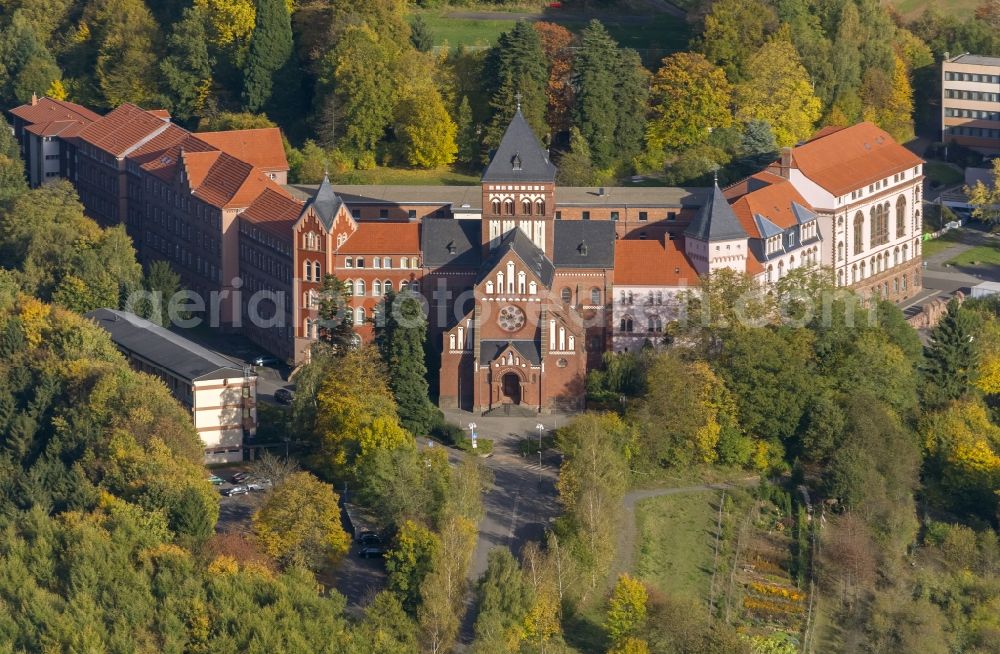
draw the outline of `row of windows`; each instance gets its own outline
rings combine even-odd
[[[1000,101],[1000,94],[987,92],[971,91],[947,89],[945,92],[947,98],[954,99],[958,99],[988,102],[996,102]]]
[[[870,265],[866,266],[866,260],[852,266],[851,279],[852,284],[869,276],[877,274],[906,262],[909,258],[909,248],[907,243],[900,247],[896,247],[893,252],[891,258],[888,252],[878,254],[872,257],[869,261]],[[838,275],[843,273],[839,270]]]
[[[995,83],[1000,83],[1000,76],[994,75],[981,74],[964,72],[954,72],[949,71],[945,72],[945,81],[965,81],[970,82]]]
[[[602,304],[602,294],[600,288],[595,287],[590,290],[590,305],[597,306]],[[560,293],[562,302],[568,304],[572,302],[572,290],[565,286]]]
[[[662,305],[663,301],[663,295],[662,291],[648,291],[646,295],[646,305]],[[619,296],[620,303],[626,305],[633,305],[635,300],[635,294],[631,291],[621,290]]]
[[[275,278],[283,280],[287,283],[290,283],[290,267],[284,263],[284,257],[276,257],[255,247],[251,247],[248,243],[241,242],[241,260],[246,261],[251,265]]]
[[[663,333],[663,320],[658,316],[649,316],[647,323],[647,332],[655,334]],[[623,333],[633,333],[635,330],[635,322],[632,316],[627,315],[619,320],[619,331]]]
[[[957,136],[965,136],[983,138],[990,138],[995,139],[1000,138],[1000,129],[993,129],[970,127],[946,127],[946,133]]]
[[[346,280],[345,284],[348,295],[352,295],[358,297],[365,297],[367,290],[367,286],[365,280]],[[393,291],[393,282],[389,280],[382,281],[376,280],[372,283],[372,296],[377,297],[387,294]],[[419,292],[420,288],[419,282],[415,280],[411,281],[404,280],[400,282],[400,291],[406,291]]]
[[[970,109],[945,108],[944,112],[946,117],[955,117],[977,119],[981,120],[1000,121],[1000,112]]]
[[[303,280],[309,282],[307,281],[317,282],[321,281],[322,277],[321,265],[319,261],[313,262],[308,260],[304,262],[304,271]]]
[[[768,265],[765,271],[765,282],[769,284],[776,279],[780,279],[786,275],[786,269],[784,260],[779,260],[776,267],[772,264]],[[802,254],[801,263],[802,266],[814,265],[818,263],[818,247],[813,247]],[[789,272],[796,268],[796,260],[794,255],[789,258],[787,270]],[[778,278],[773,278],[776,270]]]
[[[540,199],[533,201],[527,198],[521,199],[520,208],[521,208],[520,215],[545,215],[545,204],[544,200]],[[509,198],[502,201],[494,198],[491,202],[491,207],[493,215],[500,215],[502,210],[503,215],[511,216],[515,214],[515,201]]]
[[[393,259],[390,257],[372,257],[370,266],[374,269],[393,269]],[[350,269],[354,268],[358,269],[362,269],[366,268],[366,259],[363,257],[345,257],[344,267]],[[399,263],[399,269],[419,269],[421,260],[417,257],[401,257]]]
[[[871,221],[869,247],[873,247],[887,243],[889,239],[889,223],[890,203],[885,203],[872,207],[870,214]],[[861,254],[864,249],[863,235],[865,218],[863,212],[859,211],[855,214],[853,226],[853,255]],[[895,212],[896,218],[896,239],[905,236],[906,228],[906,196],[900,195],[897,199]],[[839,243],[837,249],[837,260],[841,262],[844,258],[844,248],[843,243]]]
[[[640,211],[638,214],[638,221],[643,222],[647,222],[649,219],[649,212],[645,211]],[[665,220],[677,220],[677,211],[668,211],[665,218]],[[610,219],[617,222],[620,218],[620,211],[610,211]],[[590,211],[581,211],[581,220],[591,220],[591,215]],[[562,220],[562,211],[555,211],[555,220]]]

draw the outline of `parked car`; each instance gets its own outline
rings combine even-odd
[[[375,533],[370,531],[366,531],[360,533],[356,539],[359,545],[358,550],[358,557],[363,558],[383,557],[387,549],[381,538]]]
[[[281,404],[290,405],[294,399],[294,395],[292,391],[288,389],[284,388],[280,388],[275,391],[274,396],[275,401]]]
[[[274,356],[266,355],[260,355],[253,359],[251,363],[255,366],[259,367],[268,366],[274,366],[279,364],[280,360]]]
[[[259,492],[267,490],[271,488],[272,484],[271,479],[257,479],[251,480],[246,484],[247,488],[251,491]]]
[[[239,485],[226,489],[222,490],[221,493],[225,496],[229,497],[233,496],[242,495],[249,493],[249,488],[245,485]]]
[[[225,482],[224,481],[223,479],[213,474],[208,477],[208,480],[214,485],[220,485]]]
[[[230,479],[231,483],[236,484],[241,484],[245,481],[250,477],[249,473],[245,472],[236,472]]]

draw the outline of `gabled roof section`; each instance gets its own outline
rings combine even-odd
[[[696,286],[700,283],[698,273],[683,251],[682,240],[651,240],[623,239],[614,242],[615,250],[614,284],[628,286],[663,286],[672,287]]]
[[[816,218],[805,199],[795,188],[794,184],[783,177],[764,171],[756,174],[726,189],[724,193],[732,204],[732,210],[744,229],[751,238],[767,238],[788,229]]]
[[[302,211],[303,203],[288,196],[272,188],[265,188],[258,198],[240,215],[241,219],[248,221],[286,241],[292,241],[293,228]]]
[[[85,315],[110,334],[112,341],[121,348],[176,374],[189,382],[204,380],[243,377],[244,371],[233,362],[162,327],[128,312],[103,308],[89,312]]]
[[[795,201],[792,201],[791,206],[792,212],[799,224],[804,224],[816,219],[817,215],[811,210]]]
[[[747,233],[740,223],[716,182],[713,189],[706,202],[684,232],[684,236],[707,242],[733,240],[748,237]]]
[[[421,243],[424,265],[433,268],[477,270],[480,265],[481,259],[481,220],[459,220],[447,218],[427,218],[420,222]]]
[[[551,182],[555,180],[556,168],[550,161],[547,153],[518,108],[506,130],[482,178],[482,182]]]
[[[306,209],[312,208],[316,215],[322,223],[327,231],[331,230],[335,219],[343,203],[342,199],[335,192],[329,180],[328,175],[324,175],[324,179],[318,188],[316,194],[307,202]]]
[[[896,173],[922,164],[923,160],[898,143],[886,132],[870,122],[863,122],[849,127],[826,133],[821,132],[809,141],[792,149],[792,167],[798,169],[808,178],[835,196],[840,196]]]
[[[280,129],[270,128],[252,129],[197,133],[198,138],[230,155],[267,171],[288,171],[289,167],[284,149]]]
[[[482,340],[480,344],[480,362],[484,363],[493,361],[506,352],[509,348],[526,359],[533,365],[540,365],[541,359],[541,354],[538,343],[533,340],[513,340],[509,341],[501,340]]]
[[[783,230],[765,217],[760,214],[754,214],[754,219],[757,229],[760,238],[768,238],[782,234]]]
[[[145,171],[149,172],[166,181],[173,180],[185,154],[193,152],[205,152],[213,149],[209,145],[191,136],[186,130],[171,124],[167,129],[130,153],[127,158],[138,165]]]
[[[169,127],[169,121],[143,110],[135,105],[126,103],[114,109],[108,114],[84,128],[77,136],[80,140],[116,157],[121,157],[129,153]]]
[[[338,254],[420,254],[420,223],[390,223],[360,222],[357,229],[338,250]]]
[[[188,179],[193,194],[204,202],[221,209],[248,208],[266,188],[291,198],[286,191],[272,181],[262,170],[225,153],[217,152],[206,153],[191,153],[196,155],[193,159],[185,153],[185,160],[188,164]],[[207,171],[199,182],[198,177],[202,175],[207,165]],[[191,166],[193,160],[197,165]]]
[[[501,261],[512,253],[518,257],[532,274],[539,279],[544,286],[551,287],[554,271],[554,265],[520,228],[514,228],[505,235],[484,263],[481,270],[484,274],[497,266]]]
[[[35,102],[21,105],[10,110],[11,114],[32,125],[38,125],[64,121],[69,121],[86,125],[101,119],[100,115],[80,105],[74,103],[43,97]]]
[[[190,151],[186,150],[179,155],[184,165],[189,187],[193,191],[201,186],[209,171],[222,154],[222,153],[216,150],[196,151]]]
[[[554,222],[553,264],[559,268],[586,268],[609,269],[614,267],[615,257],[614,247],[615,237],[615,224],[610,221],[597,221],[568,220]]]

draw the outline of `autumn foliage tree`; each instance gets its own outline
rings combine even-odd
[[[533,24],[534,29],[540,34],[543,50],[549,66],[549,74],[545,92],[547,101],[546,112],[546,121],[553,134],[569,130],[574,97],[572,82],[573,62],[570,47],[574,41],[572,33],[564,27],[554,23],[541,21]]]
[[[723,70],[713,65],[701,54],[681,52],[665,58],[652,80],[650,101],[651,115],[646,131],[647,142],[651,148],[683,148],[704,142],[712,130],[729,127],[732,122],[731,105],[732,88]]]

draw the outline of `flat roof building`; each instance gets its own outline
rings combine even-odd
[[[255,434],[257,418],[256,405],[256,375],[215,353],[156,324],[125,311],[102,308],[90,312],[85,315],[110,334],[114,343],[135,369],[161,378],[177,400],[191,411],[194,426],[205,445],[205,463],[243,461],[244,438]]]
[[[950,57],[946,52],[942,67],[942,142],[960,144],[988,154],[1000,152],[1000,57],[994,57],[966,54]]]

